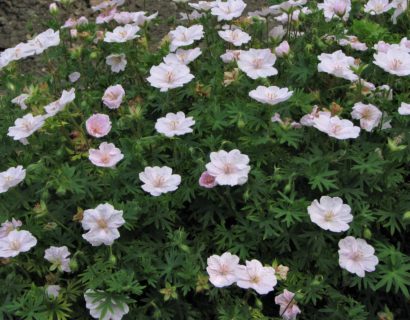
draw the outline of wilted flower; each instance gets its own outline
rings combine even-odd
[[[153,66],[150,70],[150,75],[147,79],[153,87],[159,88],[161,92],[165,92],[169,90],[174,88],[181,87],[185,84],[191,81],[194,77],[190,72],[190,70],[187,66],[179,64],[168,64],[162,63],[158,66]]]
[[[279,266],[275,267],[275,274],[278,280],[285,280],[287,279],[287,275],[289,271],[289,267],[281,265],[277,265]]]
[[[224,149],[217,152],[211,152],[210,156],[211,162],[206,165],[209,174],[215,177],[215,181],[220,185],[230,185],[228,186],[242,185],[247,182],[248,178],[248,174],[251,167],[248,165],[249,161],[249,156],[242,154],[239,150],[235,149],[227,153]]]
[[[373,272],[376,266],[379,262],[378,258],[374,255],[375,251],[373,247],[366,242],[365,240],[349,236],[339,241],[339,264],[341,268],[345,269],[349,272],[357,275],[360,277],[364,277],[366,272]]]
[[[69,81],[72,83],[74,83],[80,79],[81,75],[79,72],[74,72],[70,74],[69,77]]]
[[[340,78],[343,78],[352,81],[358,80],[358,76],[352,71],[351,67],[355,67],[355,58],[347,56],[340,50],[330,54],[323,53],[317,57],[321,61],[318,65],[318,71],[328,73]]]
[[[402,115],[410,115],[410,104],[408,103],[406,103],[402,102],[398,110],[398,113]]]
[[[111,86],[106,89],[102,98],[103,103],[109,108],[111,109],[115,109],[119,108],[125,95],[125,91],[121,85],[113,85],[115,86]]]
[[[263,86],[258,86],[256,90],[252,90],[249,94],[250,97],[258,101],[259,102],[268,104],[273,105],[275,105],[282,102],[287,100],[292,96],[293,92],[294,91],[289,91],[288,88],[280,88],[276,86],[267,87]]]
[[[166,166],[160,167],[154,166],[156,167],[146,167],[143,172],[139,173],[139,179],[143,182],[142,189],[147,192],[154,196],[158,196],[162,194],[177,190],[179,185],[181,182],[181,176],[177,174],[172,174],[172,169]]]
[[[391,74],[399,76],[410,76],[410,53],[406,50],[400,47],[395,47],[391,46],[386,52],[379,52],[374,55],[374,63],[385,71]]]
[[[158,119],[155,125],[157,132],[161,133],[168,137],[172,137],[186,134],[191,132],[194,130],[190,127],[196,124],[192,117],[186,117],[183,112],[177,112],[176,114],[172,113],[167,113],[165,117]]]
[[[23,181],[26,175],[26,170],[20,165],[16,167],[12,167],[5,171],[1,172],[0,173],[0,193],[2,193],[6,192],[11,188],[16,186],[21,182]]]
[[[301,311],[297,305],[295,300],[294,299],[295,294],[285,289],[283,293],[275,297],[275,303],[279,305],[280,305],[280,310],[279,312],[281,316],[282,316],[284,320],[294,320]]]
[[[58,247],[52,246],[45,250],[45,253],[44,258],[53,264],[52,269],[53,270],[57,268],[61,271],[66,272],[71,272],[70,265],[69,267],[70,261],[70,253],[67,247],[66,246]]]
[[[189,27],[179,26],[174,30],[169,32],[169,36],[171,41],[170,49],[173,53],[177,48],[190,45],[194,43],[194,41],[202,39],[204,35],[203,26],[201,25],[193,25]]]
[[[368,48],[366,44],[359,41],[359,39],[355,36],[344,36],[346,37],[338,41],[339,45],[344,46],[350,46],[352,49],[360,51],[366,51]]]
[[[47,114],[45,117],[50,117],[56,115],[56,114],[64,109],[66,105],[74,101],[75,97],[76,97],[74,88],[73,88],[68,91],[64,90],[63,91],[60,98],[44,107],[45,110]]]
[[[314,127],[319,130],[327,134],[331,137],[341,140],[355,138],[359,137],[360,131],[360,127],[356,127],[351,121],[345,119],[341,119],[337,116],[332,117],[330,113],[326,112],[320,112],[318,117],[314,118]]]
[[[232,20],[232,19],[240,17],[246,6],[246,4],[241,0],[228,0],[224,2],[220,0],[214,1],[214,5],[211,9],[211,14],[218,17],[218,21],[227,20]]]
[[[226,252],[220,256],[216,255],[210,256],[207,260],[207,267],[206,269],[209,276],[209,280],[214,286],[219,288],[229,286],[237,281],[237,273],[239,266],[239,257],[228,252]]]
[[[318,8],[323,11],[325,18],[326,21],[330,21],[334,18],[339,18],[345,21],[347,21],[349,17],[349,14],[351,10],[351,1],[349,0],[324,0],[324,2],[320,4],[318,4]]]
[[[390,7],[395,9],[391,19],[392,19],[393,23],[396,24],[397,24],[397,18],[407,10],[408,4],[408,0],[393,0],[390,5]]]
[[[28,144],[27,138],[44,125],[45,117],[41,115],[34,116],[30,113],[22,117],[15,120],[14,126],[10,127],[7,135],[11,137],[15,140],[19,140],[22,144]]]
[[[221,55],[220,57],[224,63],[229,63],[233,61],[237,61],[239,58],[242,51],[243,50],[227,50],[226,53]]]
[[[111,297],[109,302],[105,299],[103,300],[99,300],[95,297],[93,297],[94,290],[89,289],[84,293],[84,298],[86,302],[86,308],[90,310],[90,314],[94,319],[109,320],[122,320],[123,316],[129,312],[129,308],[127,304],[123,302],[117,301]],[[102,313],[103,309],[100,305],[104,303],[105,304],[109,303],[110,307],[104,310],[108,310],[102,318]]]
[[[199,57],[202,53],[200,48],[196,48],[194,49],[185,50],[183,49],[179,49],[174,53],[169,53],[164,59],[165,64],[169,65],[172,64],[182,64],[187,65]]]
[[[104,142],[100,144],[99,149],[89,149],[89,160],[95,165],[100,167],[104,167],[113,168],[117,163],[123,159],[124,155],[122,154],[120,149],[116,148],[113,143]]]
[[[236,273],[237,275],[237,285],[243,289],[247,289],[251,288],[255,290],[258,294],[266,294],[274,290],[275,285],[277,284],[277,280],[275,274],[275,270],[271,267],[264,267],[259,261],[254,259],[250,261],[246,261],[246,266],[239,266]]]
[[[345,231],[349,229],[349,223],[353,221],[353,217],[351,214],[351,209],[349,205],[343,204],[343,200],[339,197],[335,197],[321,196],[320,201],[314,200],[311,205],[307,208],[311,221],[316,224],[324,230],[328,230],[334,232],[340,232]]]
[[[353,119],[360,119],[360,127],[366,131],[370,132],[379,125],[382,118],[382,112],[375,106],[371,104],[366,104],[359,102],[354,105],[353,110],[351,114]]]
[[[124,71],[127,64],[127,62],[125,54],[112,54],[106,57],[106,64],[111,67],[111,71],[115,73],[120,73],[118,72]]]
[[[370,0],[365,4],[364,9],[364,11],[371,14],[372,15],[379,15],[388,11],[391,7],[389,1],[390,0]]]
[[[0,231],[0,238],[4,238],[5,237],[12,231],[22,226],[22,222],[13,218],[12,219],[11,221],[7,220],[1,224]],[[0,172],[0,176],[1,178],[1,174]]]
[[[232,71],[228,71],[224,72],[224,80],[223,82],[224,86],[227,86],[236,81],[239,77],[239,70],[238,68],[234,68]]]
[[[219,36],[226,41],[236,46],[240,46],[247,43],[251,40],[251,38],[248,33],[241,31],[243,30],[237,29],[232,30],[218,31]]]
[[[104,41],[110,43],[123,43],[134,39],[138,37],[137,33],[140,29],[138,26],[134,25],[126,24],[128,25],[120,26],[116,27],[113,31],[114,32],[107,32],[105,36]]]
[[[218,185],[214,176],[210,175],[208,171],[206,171],[202,173],[199,180],[199,185],[202,187],[210,189]]]
[[[276,56],[272,53],[270,49],[251,49],[247,51],[241,51],[238,61],[238,67],[244,72],[252,79],[263,78],[275,75],[279,72],[277,69],[273,67],[276,61]]]
[[[0,258],[8,258],[16,256],[22,252],[26,252],[28,251],[37,244],[37,240],[29,231],[21,230],[22,231],[16,230],[11,230],[6,237],[0,238]]]
[[[300,123],[301,125],[310,127],[314,126],[314,119],[319,116],[319,107],[316,105],[315,105],[310,113],[305,115],[300,119]]]
[[[21,110],[26,110],[28,108],[25,102],[30,96],[27,94],[20,94],[20,95],[11,100],[11,103],[15,104],[19,106],[20,106]]]
[[[125,222],[123,218],[123,211],[114,209],[114,207],[110,204],[106,203],[104,204],[100,204],[94,209],[89,209],[84,211],[81,223],[84,230],[89,230],[87,233],[83,234],[83,238],[89,242],[92,246],[107,245],[112,245],[115,239],[119,239],[120,235],[118,228],[122,226]]]
[[[89,134],[94,137],[99,138],[100,138],[107,135],[110,131],[112,126],[111,127],[111,122],[109,116],[104,114],[95,114],[88,118],[86,122],[86,127],[88,134]]]

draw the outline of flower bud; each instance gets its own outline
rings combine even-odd
[[[406,211],[403,215],[403,220],[407,222],[410,222],[410,211]]]
[[[366,239],[371,239],[372,237],[372,233],[370,229],[369,228],[365,228],[363,232],[363,237]]]
[[[115,265],[117,263],[117,259],[112,253],[109,258],[109,260],[110,264]]]
[[[49,6],[49,12],[53,15],[57,14],[59,11],[58,7],[56,3],[51,3]]]
[[[288,55],[290,51],[290,47],[287,41],[286,40],[281,43],[280,43],[278,47],[275,48],[275,53],[278,57],[282,57]]]
[[[77,259],[73,258],[71,258],[70,261],[69,266],[72,272],[74,272],[78,270],[78,264]]]

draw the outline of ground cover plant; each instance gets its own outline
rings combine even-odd
[[[61,12],[70,12],[71,1],[63,0],[50,4],[50,19],[47,30],[0,54],[1,161],[0,166],[0,319],[352,319],[410,319],[410,248],[408,242],[410,214],[410,129],[410,9],[406,0],[339,1],[261,1],[260,11],[249,12],[242,0],[188,2],[176,1],[181,14],[161,22],[155,12],[128,12],[125,0],[93,1],[94,15],[61,19]],[[170,33],[160,41],[153,40],[152,25],[170,23]],[[37,71],[27,75],[25,66],[34,62]]]

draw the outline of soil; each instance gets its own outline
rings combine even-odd
[[[48,7],[52,0],[0,0],[0,51],[16,45],[20,42],[25,41],[35,34],[47,29],[45,21],[51,19]],[[125,4],[120,10],[139,11],[143,10],[152,13],[158,10],[160,18],[168,18],[177,15],[178,10],[175,4],[170,0],[126,0]],[[72,16],[79,16],[84,15],[88,17],[92,15],[90,0],[74,0],[70,11]],[[244,0],[248,4],[247,9],[249,11],[255,10],[267,5],[268,0]],[[155,29],[159,39],[169,31],[167,26],[163,25]],[[68,16],[68,12],[63,12],[61,22],[63,23]],[[198,2],[194,0],[191,2]]]

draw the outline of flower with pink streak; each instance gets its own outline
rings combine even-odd
[[[211,188],[213,188],[218,185],[214,176],[210,175],[208,171],[206,171],[202,173],[200,178],[199,181],[199,185],[202,187],[210,189]]]
[[[275,53],[277,57],[281,57],[285,56],[289,54],[290,48],[289,44],[286,40],[282,42],[275,48]]]
[[[351,121],[345,119],[341,119],[337,116],[333,116],[333,118],[329,112],[319,112],[319,116],[314,119],[314,127],[319,130],[326,133],[330,136],[340,140],[349,139],[354,139],[358,137],[360,133],[360,127],[355,126]]]
[[[99,138],[107,135],[110,131],[112,127],[112,125],[109,116],[104,114],[95,114],[93,115],[87,119],[86,124],[87,133],[94,137]]]
[[[102,99],[103,103],[109,108],[111,109],[115,109],[119,108],[122,102],[125,92],[122,86],[120,85],[115,85],[107,88]]]
[[[285,289],[283,293],[275,297],[275,303],[279,305],[280,305],[280,310],[279,312],[283,319],[288,320],[292,320],[296,319],[296,317],[301,311],[294,300],[294,298],[295,294]]]
[[[11,221],[7,220],[1,224],[0,231],[0,238],[3,238],[7,236],[11,231],[16,230],[20,227],[22,226],[22,222],[13,218],[12,219]]]
[[[89,149],[89,159],[93,164],[97,166],[102,167],[114,168],[117,163],[123,159],[124,155],[122,154],[120,149],[116,148],[113,143],[104,142],[100,144],[99,149]]]

